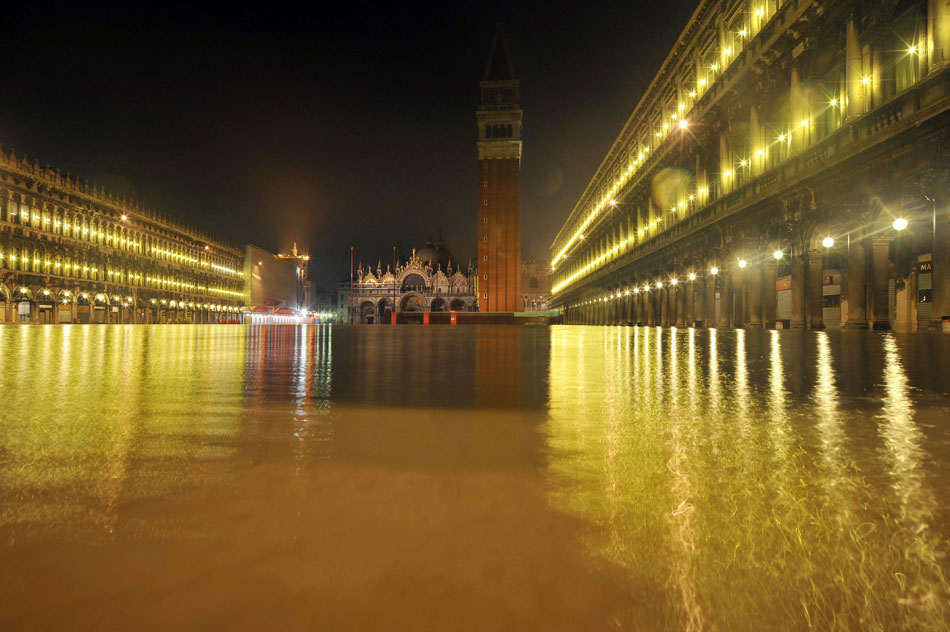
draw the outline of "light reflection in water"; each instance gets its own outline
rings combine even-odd
[[[552,336],[549,436],[552,505],[586,520],[593,527],[584,539],[591,552],[625,568],[636,588],[635,620],[648,627],[684,629],[947,629],[945,617],[948,589],[942,568],[946,564],[947,528],[933,534],[933,495],[923,474],[923,442],[909,412],[914,409],[896,353],[896,343],[877,336],[842,340],[885,356],[886,399],[880,409],[883,440],[870,433],[862,400],[842,401],[829,333],[700,330],[680,342],[668,328],[636,328],[630,353],[615,359],[618,373],[630,364],[629,381],[610,382],[611,399],[600,399],[604,377],[578,372],[576,366],[593,362],[603,347],[596,338],[612,334],[602,329],[565,327]],[[805,392],[789,391],[787,365],[807,372],[807,359],[815,358],[814,379]],[[597,480],[610,481],[611,498],[606,506]],[[750,363],[765,359],[767,370],[760,379]],[[695,388],[700,408],[683,407],[682,393],[692,401]],[[901,525],[891,507],[904,507],[906,523]],[[913,535],[912,524],[924,535]]]

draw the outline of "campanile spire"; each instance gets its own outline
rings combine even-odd
[[[512,312],[521,310],[521,236],[520,181],[522,112],[519,102],[519,82],[515,77],[506,40],[500,25],[496,31],[483,78],[481,82],[481,104],[476,113],[478,128],[478,300],[480,312]]]

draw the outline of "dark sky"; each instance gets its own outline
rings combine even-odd
[[[546,259],[549,245],[695,7],[697,2],[473,2],[446,0],[430,3],[356,3],[301,9],[255,2],[254,11],[178,9],[143,3],[115,7],[24,2],[6,10],[0,69],[5,84],[0,103],[0,145],[105,185],[239,243],[251,242],[271,250],[288,250],[294,241],[314,255],[321,285],[348,276],[350,244],[364,262],[390,258],[393,243],[405,251],[442,232],[456,257],[467,262],[475,250],[477,182],[475,108],[496,22],[504,22],[524,109],[522,200],[525,255]]]

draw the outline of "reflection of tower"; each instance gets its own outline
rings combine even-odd
[[[515,79],[507,45],[499,27],[496,33],[481,87],[481,105],[476,114],[478,125],[479,191],[478,202],[478,300],[480,312],[504,312],[521,311],[520,164],[522,147],[521,138],[522,111],[519,104],[519,82]]]

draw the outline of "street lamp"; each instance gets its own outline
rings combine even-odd
[[[898,231],[902,231],[907,228],[908,224],[907,220],[903,218],[899,218],[894,220],[892,224],[893,228]]]
[[[745,259],[740,259],[738,263],[739,268],[744,269],[748,265]]]
[[[781,250],[776,249],[773,253],[773,257],[777,260],[779,260],[783,258],[784,254],[782,250]]]
[[[822,244],[825,248],[829,248],[833,247],[835,242],[833,238],[829,236],[823,239]]]
[[[711,266],[710,273],[713,275],[717,275],[719,272],[719,268],[715,266],[713,266],[712,268]]]

